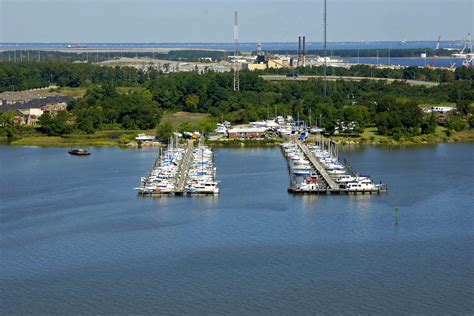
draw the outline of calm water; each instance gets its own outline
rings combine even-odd
[[[361,148],[343,153],[357,169],[389,184],[390,193],[378,196],[290,196],[286,191],[289,182],[285,162],[279,149],[220,149],[216,151],[216,162],[221,183],[221,195],[217,197],[144,199],[136,196],[132,189],[151,166],[155,154],[153,150],[125,150],[114,148],[92,148],[93,156],[85,158],[68,156],[67,149],[0,147],[1,241],[0,301],[2,314],[68,314],[235,313],[328,313],[377,313],[473,314],[474,310],[474,188],[473,147],[470,143],[397,149]],[[394,209],[399,206],[399,225],[394,224]]]
[[[225,43],[195,43],[187,42],[181,43],[177,42],[171,43],[114,43],[108,42],[106,43],[83,43],[87,48],[96,49],[121,49],[144,48],[170,48],[203,49],[234,50],[233,42]],[[404,49],[435,47],[434,41],[408,41],[402,45],[397,41],[372,41],[366,42],[352,41],[346,42],[327,42],[328,49]],[[19,50],[26,49],[62,49],[67,48],[68,43],[14,43],[0,42],[0,49],[15,49]],[[263,50],[297,50],[298,46],[297,41],[293,42],[262,42]],[[257,42],[239,42],[239,49],[243,51],[255,51],[257,47]],[[463,45],[458,41],[442,41],[440,43],[440,48],[453,48],[462,49]],[[308,50],[319,49],[323,49],[325,43],[319,42],[308,41],[307,46]]]
[[[432,57],[424,58],[388,58],[384,57],[376,58],[361,58],[354,57],[350,58],[341,58],[346,62],[354,64],[358,64],[385,65],[413,66],[425,66],[430,65],[432,61]],[[464,59],[456,58],[437,58],[435,61],[435,67],[450,67],[454,65],[456,67],[462,67]]]

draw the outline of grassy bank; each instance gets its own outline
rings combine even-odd
[[[137,130],[106,130],[104,131],[99,131],[93,134],[71,134],[60,136],[48,136],[38,133],[19,136],[19,138],[9,143],[12,145],[19,146],[30,146],[53,147],[65,147],[88,146],[125,146],[134,140],[134,139],[138,133],[143,133],[154,134],[154,130],[145,131]],[[0,142],[7,143],[6,137],[0,138]]]
[[[367,128],[361,135],[356,137],[342,136],[334,136],[332,139],[336,142],[342,144],[347,144],[351,143],[360,144],[371,144],[376,145],[380,144],[393,145],[427,144],[433,144],[449,142],[470,142],[474,141],[474,130],[466,130],[459,132],[453,132],[448,135],[446,128],[438,126],[436,132],[433,134],[427,134],[409,137],[402,137],[398,139],[394,139],[393,137],[383,135],[379,135],[376,128]]]
[[[138,133],[145,133],[154,136],[155,130],[106,130],[104,131],[99,131],[93,134],[72,134],[60,136],[47,136],[37,132],[32,132],[21,134],[16,139],[9,143],[6,136],[0,136],[0,144],[8,144],[16,146],[66,147],[87,146],[128,146],[134,143],[134,139]],[[448,135],[446,129],[439,126],[435,134],[422,135],[406,138],[401,138],[397,140],[391,137],[382,135],[378,135],[375,128],[368,128],[359,136],[354,137],[346,136],[333,136],[332,140],[340,144],[396,145],[424,144],[433,144],[451,142],[474,142],[474,130],[466,130],[459,132],[455,132]],[[265,147],[276,146],[287,140],[280,138],[272,138],[270,139],[260,139],[250,140],[228,139],[207,141],[207,144],[213,147]],[[312,135],[309,140],[312,141],[316,139]]]

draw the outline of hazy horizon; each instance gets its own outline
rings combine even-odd
[[[0,42],[25,43],[59,43],[63,42],[80,43],[231,43],[233,36],[233,11],[239,11],[239,28],[240,42],[296,42],[298,35],[306,35],[308,42],[321,42],[323,38],[323,0],[256,0],[210,0],[202,1],[180,0],[176,1],[164,0],[139,0],[135,1],[89,0],[4,0],[0,2],[1,20]],[[392,1],[376,0],[328,0],[328,42],[426,41],[434,41],[440,34],[443,41],[464,39],[468,32],[473,32],[473,0],[453,0],[447,5],[445,0],[396,0]]]

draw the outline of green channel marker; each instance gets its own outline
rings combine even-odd
[[[395,210],[395,218],[396,222],[394,223],[398,224],[398,210],[399,212],[398,207],[396,207]]]

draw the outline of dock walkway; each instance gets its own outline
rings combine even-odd
[[[175,194],[183,194],[184,192],[187,178],[189,169],[192,161],[193,155],[193,140],[188,140],[188,141],[185,153],[180,165],[179,170],[179,178],[178,176],[175,192]]]
[[[307,146],[300,141],[296,141],[297,144],[302,151],[313,166],[317,171],[324,179],[330,188],[330,190],[336,191],[340,189],[339,185],[335,182],[333,178],[329,175],[324,167],[320,164],[318,160],[313,153],[309,150]]]

